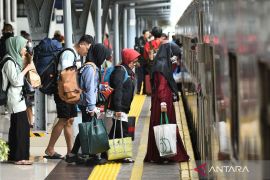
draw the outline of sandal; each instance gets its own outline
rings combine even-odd
[[[52,155],[50,155],[46,153],[45,157],[44,155],[43,158],[50,159],[63,159],[62,155],[56,152]]]
[[[22,160],[14,162],[15,165],[31,165],[34,163],[32,161],[28,160]]]

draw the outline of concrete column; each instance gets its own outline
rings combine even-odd
[[[124,44],[123,42],[123,48],[127,48],[127,43],[128,39],[127,34],[127,25],[128,27],[127,22],[128,24],[127,19],[127,9],[124,9],[123,16],[124,16],[123,19],[123,40]]]
[[[5,22],[7,23],[11,23],[11,18],[10,13],[11,15],[10,11],[11,13],[10,9],[11,11],[11,1],[9,0],[5,0]]]
[[[96,42],[101,43],[102,43],[102,15],[101,2],[102,4],[101,0],[96,0],[96,24],[95,23],[96,31]]]
[[[140,19],[138,18],[136,18],[136,36],[139,37],[140,37]]]
[[[113,23],[114,29],[114,59],[113,63],[116,64],[120,63],[119,62],[119,6],[116,2],[114,5],[114,15],[113,19],[114,23],[113,21],[114,25]]]
[[[153,27],[156,26],[157,28],[158,25],[157,20],[158,19],[154,18],[153,17],[152,22]]]
[[[128,23],[129,21],[128,28],[128,48],[133,48],[135,43],[136,31],[136,20],[135,9],[133,8],[134,9],[129,9],[128,14]],[[134,6],[134,3],[131,3],[130,6]]]
[[[71,0],[63,0],[64,5],[63,8],[64,22],[64,26],[65,42],[65,46],[66,48],[70,48],[73,47],[72,38],[72,28],[71,11]]]
[[[17,0],[12,0],[12,5],[11,12],[12,10],[11,19],[12,22],[16,22],[17,16]]]

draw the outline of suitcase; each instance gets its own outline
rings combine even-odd
[[[129,117],[128,118],[128,136],[132,138],[132,141],[134,141],[135,131],[136,117],[135,116],[131,116]]]
[[[148,74],[149,75],[145,75],[145,83],[146,93],[147,95],[151,95],[152,91],[150,79],[150,75]]]

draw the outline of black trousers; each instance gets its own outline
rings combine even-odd
[[[142,81],[143,83],[145,78],[145,70],[143,66],[140,67],[138,67],[136,68],[137,80],[137,92],[140,92],[142,84]],[[144,83],[143,84],[143,92],[145,95],[145,83]]]
[[[8,159],[11,161],[29,160],[30,142],[30,127],[26,111],[22,111],[22,112],[11,114],[11,121],[10,125],[8,142],[10,150]]]
[[[92,118],[89,114],[86,113],[86,107],[82,106],[79,106],[80,111],[81,109],[82,117],[82,122],[91,122]],[[79,134],[77,134],[73,147],[71,151],[72,154],[77,154],[81,146],[80,141]]]

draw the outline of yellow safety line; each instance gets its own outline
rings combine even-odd
[[[143,130],[141,134],[141,138],[139,147],[137,157],[136,157],[132,171],[130,180],[137,180],[142,179],[143,170],[144,160],[146,154],[148,139],[149,124],[150,120],[150,110],[144,120],[144,126]]]
[[[105,179],[112,180],[116,179],[121,167],[121,163],[110,163],[103,165],[99,165],[95,166],[88,179],[95,180],[101,180]],[[129,116],[135,116],[136,118],[136,123],[141,111],[146,97],[142,95],[135,95],[131,105],[131,109],[129,113]]]
[[[30,137],[41,137],[45,136],[45,133],[43,132],[34,132],[30,131]]]

